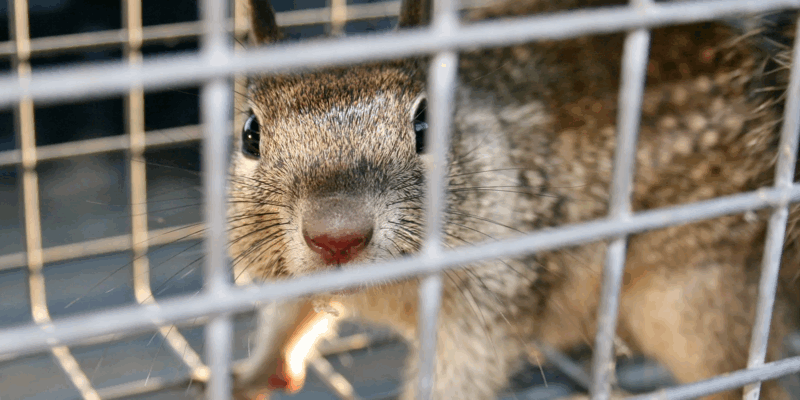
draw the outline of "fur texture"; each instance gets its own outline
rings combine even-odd
[[[332,195],[354,198],[376,223],[371,243],[353,262],[379,261],[418,251],[422,240],[425,163],[415,151],[412,105],[425,90],[424,61],[406,60],[289,75],[254,77],[250,86],[250,106],[260,125],[260,158],[247,157],[238,147],[233,157],[230,215],[231,251],[238,272],[264,279],[284,279],[328,268],[303,240],[303,211]],[[457,247],[606,216],[613,156],[623,33],[467,52],[461,55],[452,144],[445,229],[448,247]],[[788,76],[786,49],[770,54],[758,46],[759,31],[744,35],[718,22],[653,29],[636,163],[633,209],[646,210],[753,190],[772,183],[785,86]],[[768,211],[724,217],[630,236],[617,335],[630,346],[664,363],[681,383],[694,381],[745,367]],[[563,348],[592,343],[605,242],[513,259],[494,260],[447,273],[440,316],[434,399],[494,399],[519,360],[536,354],[535,339]],[[416,338],[417,280],[381,283],[349,295],[334,295],[356,316],[394,325],[413,342]],[[797,207],[793,206],[772,330],[770,359],[777,357],[783,335],[796,324]],[[607,1],[562,1],[533,0],[502,2],[468,15],[474,20],[611,4]],[[405,1],[401,26],[412,26],[428,20],[425,2]],[[253,18],[257,40],[268,44],[277,30],[273,21]],[[404,400],[414,398],[417,355],[411,354]],[[777,386],[766,382],[762,396],[773,399],[785,396]],[[729,391],[712,397],[733,399],[741,394]],[[762,19],[753,17],[751,26],[763,27]],[[779,33],[791,43],[791,28]],[[271,15],[261,2],[260,15]]]

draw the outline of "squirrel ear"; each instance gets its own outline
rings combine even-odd
[[[402,28],[427,25],[430,21],[431,13],[431,0],[402,0],[399,18],[398,27]]]
[[[249,0],[251,29],[250,39],[253,44],[265,44],[274,42],[282,38],[281,31],[276,22],[275,16],[275,12],[268,0]]]

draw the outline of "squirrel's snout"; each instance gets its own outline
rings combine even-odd
[[[323,234],[316,236],[305,234],[304,237],[307,244],[313,251],[321,255],[326,264],[341,264],[349,262],[357,256],[367,245],[372,235],[372,228],[369,231],[339,236],[334,236]]]
[[[372,237],[374,224],[372,216],[364,210],[364,204],[353,199],[337,197],[315,200],[316,206],[304,214],[303,221],[303,237],[308,247],[313,251],[321,256],[325,264],[332,265],[344,264],[353,260],[367,247]]]

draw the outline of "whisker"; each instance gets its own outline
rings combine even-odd
[[[495,187],[467,187],[465,188],[454,188],[449,190],[451,192],[487,191],[503,193],[508,193],[525,194],[534,196],[554,198],[561,198],[557,195],[538,193],[540,192],[525,191],[513,190],[509,190],[495,189]],[[497,188],[501,188],[504,186],[497,186]],[[518,187],[516,186],[506,186],[509,187]]]
[[[506,171],[519,170],[526,170],[529,168],[519,167],[515,167],[511,168],[504,168],[485,170],[461,173],[448,175],[449,178],[465,176],[474,175],[485,173],[496,172]]]
[[[480,217],[475,215],[463,212],[454,211],[450,210],[446,210],[445,213],[474,219],[490,223],[495,225],[500,226],[519,233],[524,233],[523,231],[487,218]]]
[[[149,256],[149,252],[132,259],[132,261],[118,268],[99,281],[83,294],[79,296],[64,307],[65,309],[70,307],[87,296],[94,290],[107,281],[116,274],[123,270],[124,270],[133,265],[134,262],[138,260]],[[171,243],[166,243],[155,247],[160,248],[185,240],[198,233],[204,231],[204,229],[199,229],[201,230],[187,234]],[[159,237],[185,229],[184,227],[179,227],[156,236],[150,237],[144,241],[138,244],[146,243]],[[191,224],[194,225],[199,225],[202,223]],[[158,264],[162,265],[163,263]]]

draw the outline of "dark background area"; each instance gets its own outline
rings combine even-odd
[[[124,134],[123,109],[122,97],[102,100],[36,107],[36,129],[38,146],[76,140]],[[35,38],[118,29],[122,28],[121,2],[112,0],[29,0],[30,36]],[[146,130],[155,130],[198,123],[198,89],[183,89],[176,91],[166,91],[146,93]],[[198,19],[197,0],[142,0],[143,24],[148,26],[193,21]],[[32,57],[31,64],[33,68],[49,67],[62,64],[92,61],[109,61],[122,59],[122,47]],[[168,44],[146,44],[142,50],[144,57],[163,54],[198,51],[198,41],[185,39]],[[15,144],[13,133],[13,115],[10,110],[1,110],[0,115],[0,151],[13,149]],[[394,21],[391,17],[378,20],[350,22],[344,29],[349,33],[391,29]],[[277,12],[292,10],[325,7],[325,0],[311,0],[283,1],[272,1]],[[287,37],[297,39],[321,35],[326,32],[323,25],[287,27],[286,32]],[[0,0],[0,42],[9,40],[8,0]],[[0,59],[0,73],[9,71],[11,67],[10,59]],[[374,0],[356,0],[352,4],[375,2]]]

